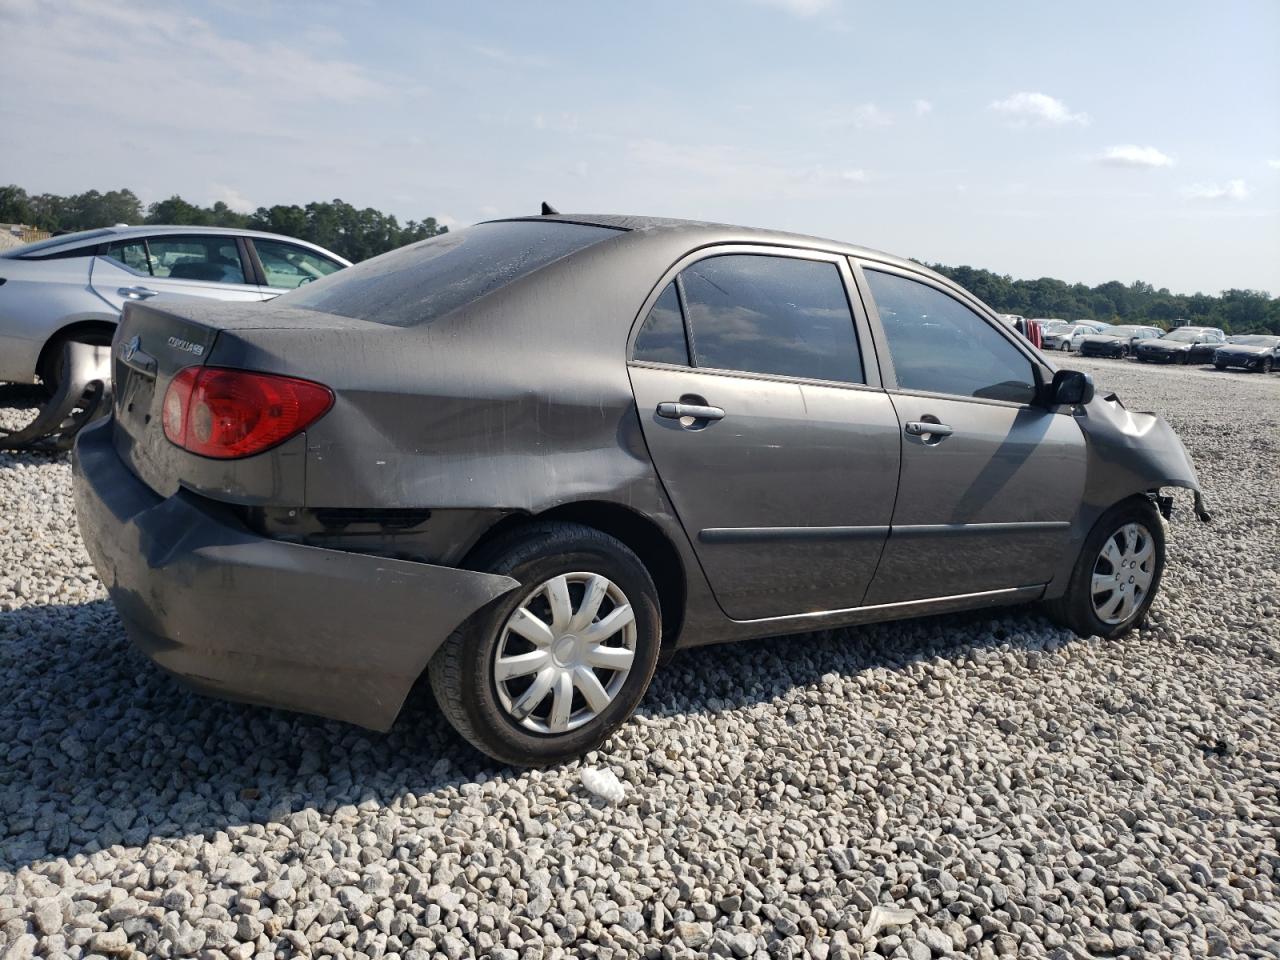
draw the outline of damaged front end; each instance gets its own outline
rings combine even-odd
[[[1167,520],[1172,513],[1172,497],[1159,493],[1162,487],[1186,488],[1192,492],[1194,513],[1202,522],[1210,520],[1194,465],[1184,445],[1167,422],[1153,413],[1128,411],[1114,393],[1104,397],[1097,397],[1078,410],[1077,421],[1085,435],[1090,454],[1084,502],[1100,511],[1128,496],[1139,494],[1151,495]]]

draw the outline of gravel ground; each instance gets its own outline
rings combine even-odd
[[[1280,956],[1280,626],[1280,430],[1280,379],[1101,362],[1080,364],[1137,408],[1163,411],[1194,453],[1217,522],[1197,524],[1183,496],[1171,525],[1166,583],[1145,629],[1115,643],[1069,636],[1029,609],[929,619],[685,653],[657,677],[639,717],[584,762],[537,773],[494,767],[449,731],[425,690],[416,692],[392,734],[193,696],[130,649],[75,533],[66,458],[0,456],[0,956],[403,957],[850,957]]]

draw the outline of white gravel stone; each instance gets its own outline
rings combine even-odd
[[[1172,422],[1196,460],[1216,522],[1199,524],[1181,495],[1171,524],[1165,584],[1144,628],[1116,642],[1075,638],[1023,607],[692,650],[659,672],[638,716],[580,764],[526,772],[492,766],[451,733],[426,694],[416,693],[390,734],[195,696],[131,649],[75,531],[67,457],[0,455],[0,958],[149,956],[248,959],[303,955],[434,960],[444,957],[538,958],[819,957],[966,955],[973,957],[1270,956],[1280,952],[1280,747],[1280,377],[1070,360],[1137,409],[1156,409]],[[31,393],[0,386],[0,422],[24,415],[10,408]],[[602,803],[590,780],[607,772],[624,794]]]

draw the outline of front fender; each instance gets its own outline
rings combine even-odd
[[[1064,591],[1081,546],[1100,516],[1113,505],[1134,495],[1154,494],[1164,487],[1183,488],[1192,491],[1194,512],[1201,521],[1210,520],[1194,465],[1185,447],[1170,425],[1156,414],[1128,411],[1114,394],[1104,397],[1097,396],[1086,405],[1077,408],[1075,418],[1084,436],[1087,452],[1087,470],[1085,488],[1079,513],[1073,527],[1072,548],[1066,551],[1061,566],[1046,592],[1046,597],[1058,596]]]

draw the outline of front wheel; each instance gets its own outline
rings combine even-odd
[[[507,534],[481,550],[469,566],[515,578],[522,586],[481,610],[449,638],[432,659],[428,670],[434,694],[446,718],[470,744],[501,762],[523,766],[540,766],[565,761],[598,747],[631,714],[647,689],[656,665],[660,644],[661,618],[657,593],[648,571],[636,555],[617,539],[583,525],[541,521]]]
[[[1165,561],[1164,528],[1155,506],[1145,498],[1131,498],[1109,509],[1098,521],[1086,539],[1063,596],[1046,602],[1047,612],[1054,621],[1082,636],[1119,637],[1143,621],[1158,589]]]
[[[1259,366],[1259,372],[1266,374],[1270,373],[1273,368],[1273,361],[1271,357],[1266,357],[1261,362]]]

